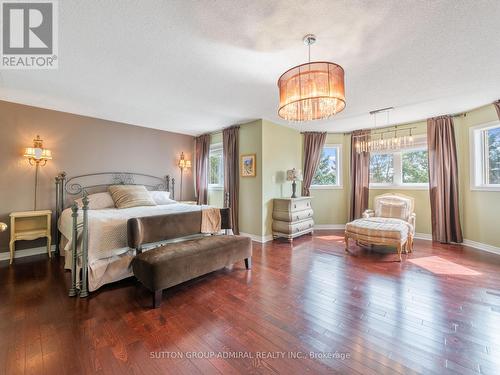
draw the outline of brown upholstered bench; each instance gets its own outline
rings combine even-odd
[[[227,235],[216,235],[174,243],[170,243],[155,249],[144,252],[135,257],[132,264],[134,274],[143,285],[154,293],[153,304],[155,308],[161,304],[162,290],[203,275],[233,264],[244,259],[247,270],[249,269],[252,249],[250,237]]]
[[[247,269],[251,268],[252,244],[250,238],[241,236],[229,235],[215,235],[166,244],[144,252],[140,252],[142,244],[162,241],[166,239],[175,238],[169,229],[170,221],[176,228],[185,218],[190,221],[191,230],[186,230],[184,226],[180,232],[184,236],[190,235],[199,228],[191,222],[192,219],[197,220],[197,216],[191,212],[168,215],[162,215],[150,217],[129,219],[128,225],[129,247],[138,249],[139,253],[132,261],[132,266],[135,277],[147,288],[153,292],[153,307],[160,307],[162,290],[244,260]],[[223,221],[223,229],[228,229],[228,221]]]

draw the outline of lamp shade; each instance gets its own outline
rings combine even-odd
[[[43,141],[38,134],[37,137],[33,141],[33,147],[26,147],[24,153],[24,157],[26,157],[32,160],[37,162],[51,160],[52,156],[51,150],[43,148]]]
[[[287,180],[290,181],[302,181],[302,174],[301,170],[298,170],[294,168],[290,170],[287,170]]]
[[[334,115],[345,108],[344,70],[340,65],[329,62],[309,62],[292,68],[287,71],[279,78],[278,83],[280,99],[278,114],[281,118],[290,121],[306,121],[324,119]]]

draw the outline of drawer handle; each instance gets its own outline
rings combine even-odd
[[[298,205],[294,204],[294,208],[297,208],[297,206]]]
[[[296,220],[299,220],[299,216],[295,217],[298,219]]]
[[[311,213],[308,213],[308,217],[312,216],[311,215]]]

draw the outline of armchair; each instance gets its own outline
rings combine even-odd
[[[373,245],[396,245],[400,261],[401,259],[401,251],[411,252],[413,248],[413,240],[415,233],[416,216],[414,212],[414,198],[405,195],[396,193],[386,193],[378,196],[374,198],[374,209],[367,210],[363,213],[362,218],[346,224],[345,234],[346,252],[348,249],[348,239],[351,238],[361,243]]]

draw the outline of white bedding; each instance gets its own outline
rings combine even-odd
[[[139,217],[159,215],[180,212],[201,211],[201,206],[176,203],[165,205],[145,206],[122,209],[110,208],[112,209],[88,210],[88,259],[90,268],[97,261],[117,256],[125,253],[129,251],[127,243],[127,220],[134,217]],[[71,250],[72,230],[72,213],[70,208],[63,210],[58,226],[60,231],[68,241],[65,250]],[[79,214],[78,221],[81,222],[83,217],[83,212],[79,209]]]

